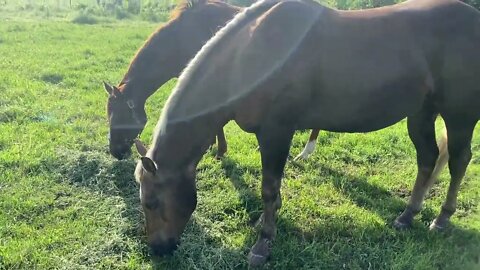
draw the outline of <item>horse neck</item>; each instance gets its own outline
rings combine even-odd
[[[129,99],[133,99],[139,104],[143,103],[164,84],[171,79],[180,75],[181,67],[185,66],[182,63],[166,65],[162,67],[158,67],[158,62],[154,60],[160,57],[157,54],[150,52],[150,56],[144,55],[139,59],[135,59],[121,82],[126,85],[123,88],[123,92]],[[180,61],[176,59],[176,54],[173,52],[166,52],[170,60],[166,62],[174,63]]]
[[[185,26],[180,26],[178,22],[172,21],[154,33],[136,55],[122,81],[125,84],[124,91],[128,96],[140,103],[144,103],[156,90],[169,80],[180,75],[182,70],[208,40],[212,37],[214,33],[237,13],[242,9],[239,7],[227,5],[228,8],[215,14],[215,18],[210,18],[210,20],[198,20],[199,23],[186,29],[189,30],[194,29],[196,35],[192,35],[189,31],[185,31]],[[174,38],[179,38],[179,43],[189,43],[187,44],[178,44],[178,46],[167,48],[163,46],[164,41],[173,39]],[[160,64],[158,59],[162,59],[162,64]]]
[[[153,156],[154,160],[159,164],[167,165],[170,168],[180,168],[183,166],[197,165],[205,152],[211,144],[217,132],[228,121],[225,114],[217,113],[199,117],[192,120],[167,124],[160,128],[164,129],[156,132],[154,141]]]
[[[182,57],[183,52],[172,48],[166,48],[162,46],[163,40],[172,38],[175,34],[175,29],[168,29],[168,31],[161,32],[162,30],[155,33],[139,51],[131,63],[122,81],[125,85],[123,91],[130,99],[133,99],[140,103],[144,102],[164,84],[171,79],[179,76],[182,69],[187,63],[188,59]]]
[[[123,88],[123,94],[130,100],[134,100],[137,106],[144,105],[147,99],[161,87],[165,83],[174,76],[165,77],[167,76],[160,76],[156,77],[150,76],[152,77],[145,77],[132,79],[124,78],[125,82],[125,86]]]

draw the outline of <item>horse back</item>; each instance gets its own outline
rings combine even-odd
[[[310,53],[304,55],[303,59],[315,59],[314,63],[309,67],[311,91],[305,93],[309,98],[307,103],[297,105],[306,109],[298,125],[302,128],[320,128],[333,131],[360,132],[375,130],[391,125],[407,116],[416,114],[426,103],[435,103],[437,111],[453,110],[465,112],[478,118],[480,105],[477,73],[480,67],[479,12],[472,8],[458,1],[443,0],[439,1],[419,0],[384,8],[352,12],[343,12],[331,10],[322,16],[304,50]]]

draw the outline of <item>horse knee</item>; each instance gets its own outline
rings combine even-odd
[[[439,150],[437,146],[436,145],[427,149],[417,150],[417,162],[418,166],[424,168],[432,169],[434,168],[436,163],[439,156]]]
[[[462,177],[472,157],[472,154],[470,148],[466,148],[460,151],[454,151],[448,154],[450,155],[449,162],[449,167],[451,175],[453,178]]]
[[[263,187],[261,192],[263,201],[267,203],[273,203],[277,201],[279,196],[279,188],[273,187],[275,186],[271,186],[269,187]]]

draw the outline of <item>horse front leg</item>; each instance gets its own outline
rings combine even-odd
[[[283,127],[275,126],[270,126],[261,129],[257,134],[257,139],[260,147],[262,164],[262,198],[264,206],[261,231],[257,241],[251,250],[248,256],[249,261],[249,265],[253,267],[263,265],[269,257],[271,252],[271,244],[276,235],[276,217],[278,209],[281,207],[281,197],[280,193],[281,181],[285,164],[288,156],[290,144],[295,130]]]
[[[227,144],[223,128],[222,128],[218,131],[217,136],[217,150],[216,159],[220,159],[224,157],[224,156],[227,151]]]

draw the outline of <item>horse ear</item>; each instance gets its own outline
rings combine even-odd
[[[120,97],[122,94],[119,89],[118,87],[114,86],[113,87],[113,95],[117,97]]]
[[[145,156],[147,152],[148,151],[146,147],[139,139],[135,139],[134,141],[137,151],[141,156]]]
[[[102,83],[104,83],[104,87],[106,91],[109,95],[118,97],[122,94],[118,88],[119,87],[109,85],[108,83],[104,82]]]
[[[104,81],[103,80],[104,87],[107,93],[107,94],[112,95],[114,90],[113,87]]]
[[[141,157],[142,166],[144,170],[154,175],[156,175],[155,174],[157,170],[157,166],[154,161],[147,157]]]

